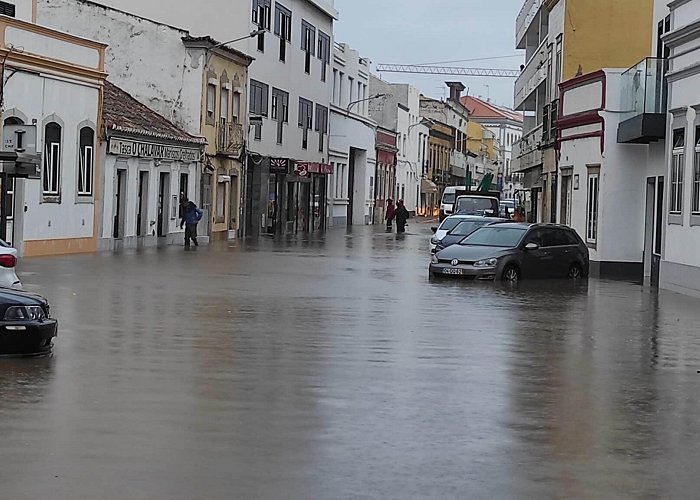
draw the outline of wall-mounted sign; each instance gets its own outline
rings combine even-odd
[[[310,162],[297,162],[294,174],[300,177],[305,177],[309,174],[313,173],[318,174],[333,174],[334,170],[333,165],[326,164],[322,163]]]
[[[285,175],[289,174],[290,168],[290,160],[287,158],[270,158],[270,174]]]
[[[146,142],[112,138],[109,142],[109,153],[113,155],[176,161],[180,161],[188,163],[199,162],[201,155],[199,149],[186,148],[177,146],[159,144]]]

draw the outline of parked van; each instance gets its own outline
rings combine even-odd
[[[458,197],[468,193],[466,186],[451,186],[444,189],[440,207],[440,222],[454,213],[454,205]]]

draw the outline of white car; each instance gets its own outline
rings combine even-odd
[[[431,228],[434,234],[431,238],[430,243],[430,248],[431,254],[435,252],[438,243],[446,236],[448,232],[455,228],[461,221],[468,219],[473,219],[474,215],[452,215],[443,220],[439,227],[435,227]]]
[[[17,259],[18,254],[17,250],[2,240],[0,240],[0,286],[5,287],[18,288],[22,288],[21,283],[16,273]]]

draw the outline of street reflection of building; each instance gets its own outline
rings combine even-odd
[[[105,45],[35,24],[35,8],[18,8],[15,14],[22,18],[0,17],[0,52],[3,62],[3,124],[7,138],[13,138],[12,130],[22,131],[22,143],[15,142],[12,149],[36,153],[29,178],[5,179],[10,184],[3,187],[9,221],[7,238],[25,256],[94,252],[97,248],[99,202],[101,198],[99,182],[103,171],[99,156],[100,110],[105,73]],[[3,178],[7,175],[10,162],[3,164]]]

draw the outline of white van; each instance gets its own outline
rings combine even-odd
[[[453,214],[454,210],[454,205],[458,197],[467,193],[467,188],[464,186],[451,186],[444,189],[440,207],[440,221]]]

